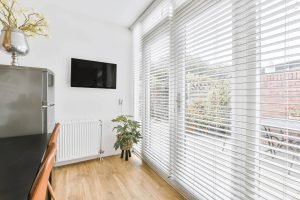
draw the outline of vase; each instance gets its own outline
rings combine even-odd
[[[12,54],[12,60],[11,65],[16,66],[18,66],[18,57],[19,55],[24,56],[28,54],[29,52],[29,48],[26,36],[23,31],[22,31],[18,29],[11,29],[6,27],[2,29],[0,38],[1,44],[1,49],[8,53]]]

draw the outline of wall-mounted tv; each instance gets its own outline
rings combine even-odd
[[[116,64],[93,61],[73,58],[71,60],[71,87],[76,87],[97,88],[101,88],[116,89],[116,82],[117,66]]]

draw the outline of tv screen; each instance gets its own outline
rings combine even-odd
[[[115,64],[101,62],[85,60],[72,58],[71,61],[71,87],[76,87],[99,88],[103,88],[116,89],[116,81],[117,65]]]

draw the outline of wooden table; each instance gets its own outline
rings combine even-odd
[[[36,135],[23,136],[4,138],[0,138],[0,200],[24,200],[28,199],[28,196],[37,173],[44,153],[46,149],[47,145],[47,134],[40,134]]]

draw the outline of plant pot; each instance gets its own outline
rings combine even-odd
[[[133,144],[130,143],[121,147],[121,150],[130,150],[132,148]]]
[[[1,49],[4,50],[4,51],[12,54],[12,61],[11,65],[16,66],[18,66],[18,57],[19,55],[24,56],[28,54],[29,52],[29,48],[26,36],[23,31],[22,31],[18,29],[11,29],[7,27],[6,27],[2,29],[0,38],[1,44]]]
[[[121,147],[122,152],[121,153],[121,158],[124,158],[124,153],[125,155],[125,161],[128,161],[128,158],[131,157],[131,153],[130,149],[132,148],[133,144],[132,143],[128,143],[128,144]]]

